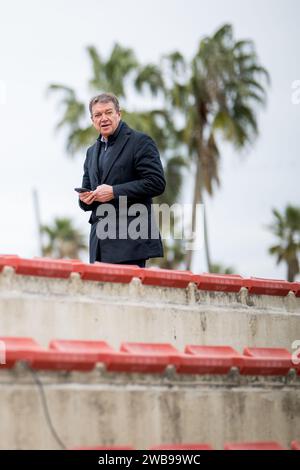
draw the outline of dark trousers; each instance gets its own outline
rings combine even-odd
[[[130,260],[116,263],[114,264],[131,265],[136,265],[142,268],[145,268],[146,266],[146,259],[140,259],[136,260]],[[101,261],[101,251],[100,244],[98,241],[97,254],[96,261],[102,262]]]
[[[121,262],[120,262],[116,264],[132,265],[136,265],[142,268],[145,268],[146,266],[146,259],[140,259],[138,260],[129,261]]]

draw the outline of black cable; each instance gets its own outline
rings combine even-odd
[[[26,369],[30,372],[32,376],[34,381],[37,386],[40,393],[42,404],[43,409],[47,424],[52,435],[55,440],[61,448],[62,449],[66,450],[67,448],[63,441],[60,438],[56,431],[51,418],[47,402],[46,394],[45,393],[44,386],[40,379],[38,374],[35,370],[31,368],[29,364],[25,362],[24,364],[25,368]]]

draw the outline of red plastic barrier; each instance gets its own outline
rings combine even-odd
[[[194,275],[193,277],[198,289],[211,291],[234,292],[238,292],[243,286],[243,280],[242,276],[238,275],[219,274],[203,273],[204,274]]]
[[[180,352],[172,345],[168,343],[153,343],[131,342],[123,342],[120,347],[120,351],[129,353],[134,354],[149,354],[159,356],[167,356],[171,358],[180,354]]]
[[[98,361],[98,355],[89,353],[88,354],[80,353],[62,352],[51,350],[45,350],[43,351],[36,351],[33,355],[31,361],[31,368],[39,370],[54,370],[77,371],[91,371],[95,366]]]
[[[116,351],[104,341],[55,340],[50,342],[50,348],[61,351],[76,353],[82,353],[88,357],[96,355],[96,361],[104,363],[108,371],[125,372],[156,373],[162,373],[171,362],[169,354],[161,352],[163,348],[160,349],[160,352],[154,350],[156,345],[148,345],[143,350],[142,343],[123,343],[121,346],[121,351]],[[168,346],[173,354],[179,354],[177,350],[170,345],[160,345],[163,346]],[[152,346],[152,352],[149,352]]]
[[[265,295],[282,296],[286,296],[289,292],[289,291],[293,290],[293,284],[283,280],[264,279],[262,278],[251,277],[244,280],[244,285],[248,290],[250,294]]]
[[[122,265],[96,262],[92,264],[86,264],[82,263],[74,267],[73,271],[80,273],[82,279],[103,282],[129,283],[133,277],[141,278],[141,270],[138,266],[132,265]]]
[[[162,373],[168,365],[175,364],[180,356],[180,352],[173,346],[167,343],[137,343],[123,342],[120,347],[121,355],[116,356],[108,367],[108,370],[117,370],[129,372]]]
[[[16,268],[20,258],[19,257],[18,255],[0,255],[0,271],[2,271],[4,267],[5,266],[9,266],[15,268]]]
[[[213,450],[213,448],[210,444],[200,443],[196,443],[188,444],[190,443],[187,443],[183,444],[163,444],[153,447],[152,447],[148,450]]]
[[[10,368],[14,366],[17,361],[26,361],[33,369],[56,370],[78,370],[87,371],[93,369],[98,360],[98,356],[95,354],[85,354],[82,352],[63,352],[44,349],[35,341],[31,338],[16,337],[0,337],[0,340],[4,342],[5,348],[6,363],[0,367]]]
[[[296,297],[300,297],[300,282],[295,282],[293,283],[292,284],[292,289],[295,294]]]
[[[5,348],[4,354],[5,360],[5,364],[1,364],[1,367],[8,368],[14,367],[15,363],[22,360],[23,361],[31,362],[35,352],[44,350],[36,341],[31,338],[25,337],[0,337],[0,341],[4,342]]]
[[[71,261],[62,259],[42,258],[36,258],[30,259],[20,258],[16,268],[16,273],[24,275],[38,276],[58,278],[68,278],[73,270],[73,266]]]
[[[82,354],[88,361],[89,357],[92,363],[101,362],[105,364],[109,364],[111,356],[118,353],[105,341],[81,340],[56,340],[58,339],[50,341],[49,346],[50,350],[54,350],[58,352],[70,353],[75,354]]]
[[[292,362],[292,357],[288,350],[281,348],[253,348],[245,347],[243,353],[243,363],[241,371],[242,374],[253,375],[286,375],[290,369],[295,367]]]
[[[74,260],[45,258],[37,258],[29,259],[21,258],[17,255],[8,255],[2,254],[0,257],[0,273],[4,266],[10,266],[14,268],[17,274],[61,278],[68,278],[73,271],[79,273],[82,279],[103,282],[129,283],[133,277],[137,277],[141,279],[143,284],[165,287],[186,288],[190,282],[196,283],[198,289],[211,291],[234,292],[238,292],[242,287],[246,287],[250,294],[285,296],[292,290],[298,298],[300,295],[300,282],[290,283],[283,280],[266,279],[253,277],[244,279],[239,275],[219,274],[205,273],[196,275],[189,271],[170,270],[154,268],[142,269],[137,266],[131,265],[121,265],[97,262],[89,265],[78,260]]]
[[[163,373],[167,367],[170,363],[169,357],[165,355],[159,356],[151,354],[134,354],[119,352],[111,355],[107,355],[103,362],[105,362],[108,371],[122,372],[133,373],[131,372],[142,373]]]
[[[187,345],[183,354],[170,344],[166,343],[137,343],[125,342],[121,344],[120,351],[115,351],[106,341],[78,340],[52,340],[49,345],[49,349],[44,349],[31,338],[15,337],[0,337],[0,341],[4,342],[5,348],[4,354],[6,363],[1,366],[8,368],[14,366],[16,362],[21,360],[29,362],[35,369],[60,370],[90,370],[99,362],[105,364],[108,371],[151,373],[163,373],[168,365],[173,365],[178,373],[203,374],[227,374],[233,366],[240,369],[240,373],[246,375],[286,375],[291,368],[295,368],[300,376],[300,365],[292,363],[292,355],[288,350],[281,348],[244,348],[243,356],[229,346],[209,346]]]
[[[69,277],[73,269],[74,260],[70,260],[46,258],[34,258],[30,259],[22,258],[16,255],[0,255],[0,270],[2,270],[4,266],[10,266],[14,268],[17,274],[25,275],[40,276],[50,277],[65,278]]]
[[[228,346],[209,346],[187,345],[185,349],[185,355],[181,355],[176,368],[178,373],[210,374],[225,374],[229,372],[232,367],[240,367],[242,362],[242,355],[232,348]]]
[[[189,271],[184,271],[161,269],[151,268],[149,269],[141,269],[141,279],[143,284],[148,285],[153,285],[158,286],[165,287],[186,288],[190,282],[194,282],[194,275]]]
[[[64,352],[68,352],[90,354],[88,353],[96,354],[100,354],[114,352],[116,351],[105,341],[83,340],[62,340],[54,339],[49,344],[49,349]]]
[[[6,350],[40,350],[41,346],[33,339],[29,337],[10,337],[2,336],[0,339],[2,341],[5,343]]]
[[[103,446],[87,446],[89,447],[79,446],[66,449],[69,450],[85,450],[83,451],[90,450],[135,450],[133,447],[129,446],[118,446],[110,445],[107,445]]]
[[[252,442],[230,443],[225,443],[224,445],[224,449],[227,450],[286,450],[282,445],[277,442],[273,441],[266,442],[262,441],[258,441],[256,442]]]
[[[299,452],[300,448],[300,439],[299,441],[295,440],[294,439],[291,443],[291,449],[294,450],[298,450]]]

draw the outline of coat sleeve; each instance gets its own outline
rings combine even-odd
[[[142,135],[137,144],[136,150],[134,154],[134,168],[137,179],[132,181],[116,185],[113,186],[114,197],[125,196],[129,198],[155,197],[163,193],[166,185],[163,168],[161,162],[159,153],[156,145],[150,137],[146,135]]]
[[[91,189],[91,184],[89,176],[88,167],[88,153],[87,151],[86,158],[84,164],[84,172],[82,180],[82,185],[81,187],[89,189]],[[90,211],[94,209],[98,206],[98,202],[94,202],[91,204],[87,204],[82,201],[78,198],[80,208],[85,211]]]

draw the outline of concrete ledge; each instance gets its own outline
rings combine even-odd
[[[249,295],[247,289],[243,288],[237,293],[230,293],[199,291],[192,283],[186,289],[164,288],[141,285],[140,279],[133,279],[130,284],[101,283],[81,280],[78,274],[73,273],[68,280],[16,275],[12,268],[6,267],[0,275],[0,331],[3,336],[31,336],[45,346],[52,338],[75,339],[104,339],[117,349],[122,341],[169,342],[181,350],[188,344],[230,345],[241,351],[246,346],[284,347],[290,350],[293,341],[300,339],[300,300],[291,292],[285,297]]]
[[[89,373],[39,373],[38,376],[43,385],[52,421],[58,434],[67,447],[82,445],[129,444],[138,449],[145,449],[157,444],[172,442],[208,442],[221,449],[225,441],[277,440],[286,446],[300,434],[300,377],[242,377],[234,373],[224,376],[178,376],[169,370],[164,376],[131,374],[109,374],[100,367]],[[0,432],[2,449],[54,449],[59,447],[52,436],[43,411],[40,391],[31,373],[21,363],[14,370],[0,370]]]

